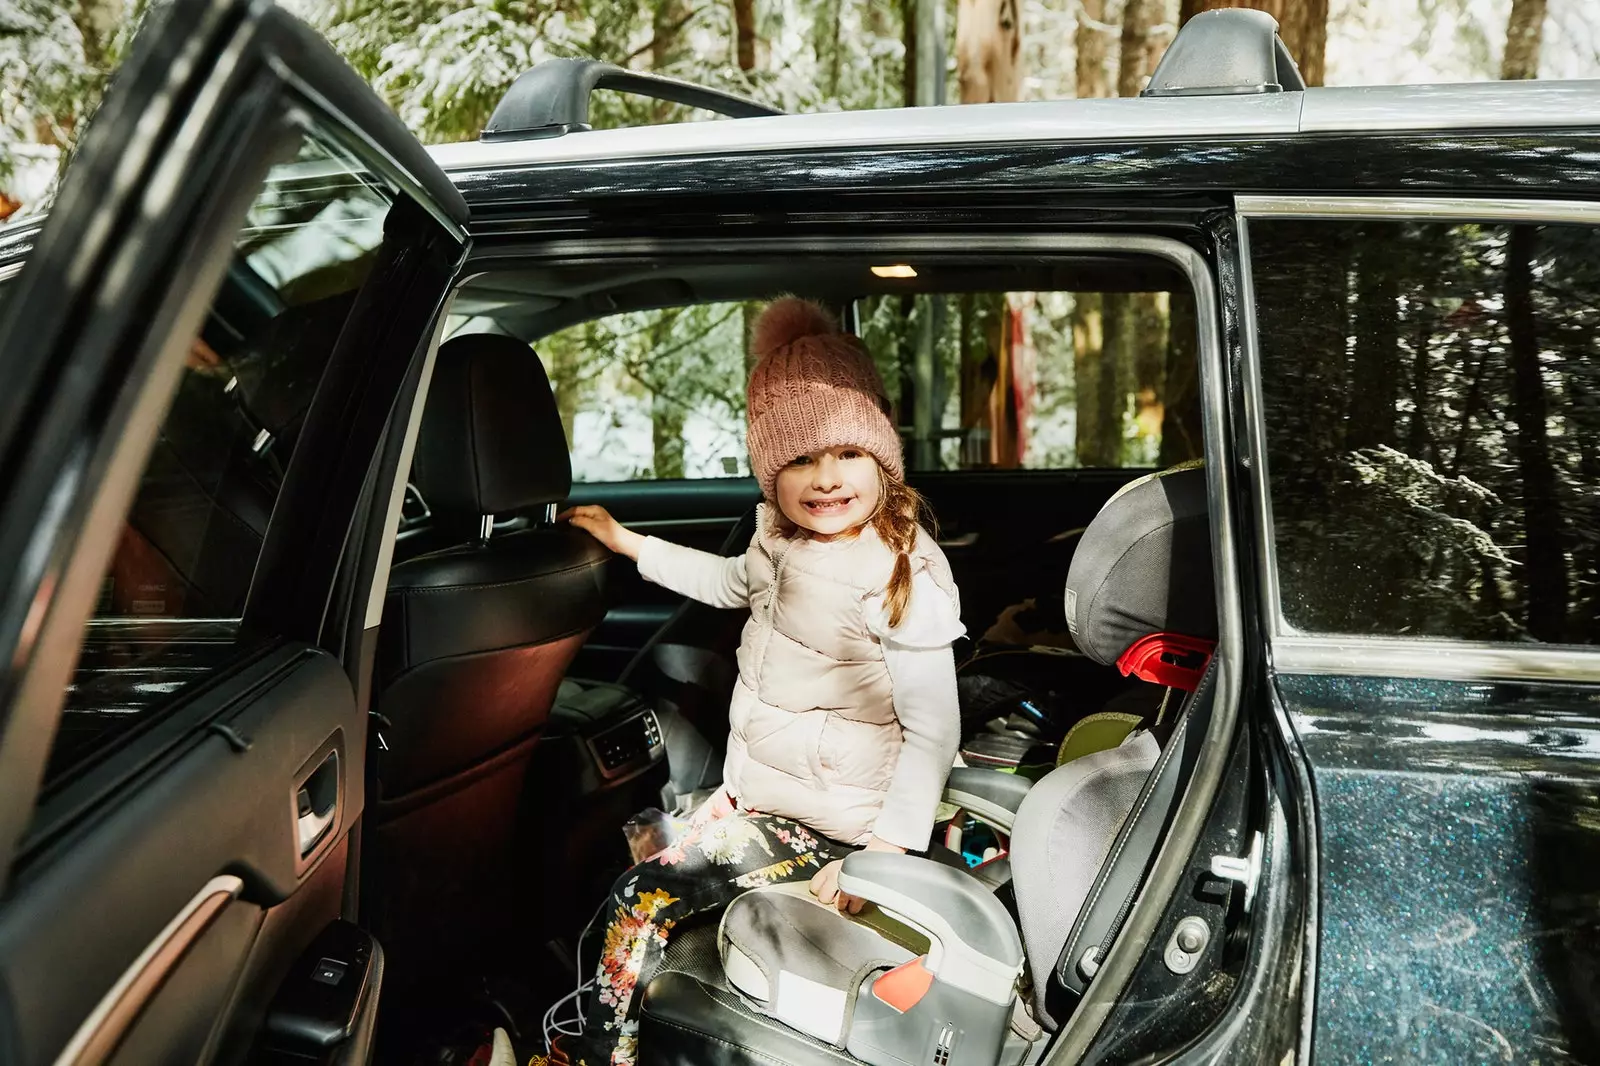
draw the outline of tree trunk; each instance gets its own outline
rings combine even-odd
[[[1569,399],[1568,418],[1575,431],[1579,454],[1578,474],[1579,496],[1578,505],[1572,509],[1574,526],[1590,535],[1576,538],[1573,551],[1574,576],[1578,584],[1589,589],[1588,597],[1572,617],[1583,620],[1582,629],[1572,635],[1574,640],[1589,644],[1600,644],[1600,544],[1594,535],[1600,528],[1600,442],[1600,394],[1593,388],[1599,375],[1594,367],[1592,342],[1586,337],[1570,347],[1564,361],[1564,373]]]
[[[1279,35],[1295,60],[1303,78],[1308,86],[1321,86],[1324,79],[1329,0],[1180,0],[1180,27],[1194,15],[1204,11],[1231,8],[1250,8],[1265,11],[1276,19],[1279,25]]]
[[[756,65],[756,34],[754,0],[733,0],[733,6],[736,29],[736,58],[739,69],[747,73],[753,71]]]
[[[1106,446],[1106,432],[1100,418],[1104,355],[1104,322],[1102,293],[1076,293],[1070,327],[1073,339],[1076,412],[1075,449],[1078,466],[1099,467],[1114,465],[1113,454]]]
[[[1165,398],[1162,420],[1159,465],[1166,467],[1203,455],[1203,432],[1198,383],[1198,325],[1197,312],[1192,294],[1181,290],[1172,294],[1170,299],[1164,387]]]
[[[841,43],[843,8],[844,0],[833,0],[829,13],[828,69],[827,94],[829,98],[838,98],[842,51]]]
[[[919,62],[917,43],[917,16],[918,0],[898,0],[902,18],[902,33],[904,53],[903,82],[904,106],[909,107],[916,106]]]
[[[1369,232],[1363,233],[1357,263],[1357,295],[1354,313],[1355,322],[1351,372],[1359,386],[1352,394],[1344,447],[1354,449],[1396,445],[1396,407],[1400,377],[1398,302],[1400,287],[1394,249]]]
[[[1020,99],[1021,69],[1021,24],[1016,0],[959,0],[956,34],[956,51],[961,103],[1011,102]]]
[[[1120,425],[1107,425],[1103,417],[1106,388],[1115,388],[1116,373],[1105,374],[1105,341],[1106,337],[1105,300],[1100,293],[1077,293],[1070,322],[1074,349],[1074,371],[1076,414],[1075,448],[1078,465],[1086,467],[1116,466],[1120,458]],[[1076,37],[1076,91],[1079,98],[1110,97],[1114,87],[1108,68],[1112,42],[1105,26],[1106,0],[1081,0]]]
[[[652,19],[653,35],[648,49],[652,69],[659,72],[664,71],[681,58],[683,53],[680,30],[691,13],[686,10],[686,0],[655,0]],[[666,101],[652,101],[649,105],[652,124],[663,124],[672,120],[674,105]]]
[[[1512,411],[1516,426],[1516,453],[1523,494],[1524,564],[1528,632],[1538,640],[1554,643],[1564,641],[1566,632],[1568,585],[1562,513],[1548,439],[1548,406],[1543,378],[1532,293],[1532,265],[1537,231],[1531,225],[1512,226],[1506,252],[1505,299],[1512,368]]]
[[[1537,78],[1541,48],[1542,30],[1546,12],[1546,0],[1513,0],[1507,26],[1506,41],[1501,70],[1501,79],[1520,80]]]
[[[679,479],[685,477],[683,427],[684,418],[682,408],[667,397],[659,393],[653,393],[651,403],[653,460],[652,465],[652,478],[657,479]]]
[[[653,15],[653,36],[649,47],[652,69],[661,70],[669,66],[679,58],[681,54],[679,30],[686,17],[685,0],[656,0]]]
[[[915,37],[918,62],[914,87],[916,106],[937,106],[944,103],[945,92],[944,43],[944,0],[912,0],[911,9],[914,15],[912,32]]]
[[[1107,10],[1106,0],[1080,0],[1079,8],[1081,13],[1075,35],[1076,50],[1076,94],[1078,98],[1107,97],[1113,94],[1113,84],[1109,71],[1112,41],[1105,25]]]
[[[1426,460],[1437,469],[1441,461],[1430,423],[1432,369],[1430,355],[1433,327],[1431,320],[1424,314],[1419,319],[1414,339],[1411,396],[1413,408],[1409,429],[1407,450],[1413,457]]]
[[[1123,326],[1125,342],[1111,350],[1116,360],[1114,376],[1102,377],[1102,386],[1110,385],[1116,392],[1102,401],[1102,409],[1109,403],[1116,411],[1116,423],[1120,428],[1126,393],[1131,390],[1135,397],[1135,421],[1142,436],[1159,434],[1163,416],[1166,343],[1166,322],[1157,293],[1106,294],[1105,311],[1108,330],[1113,322]],[[1158,61],[1164,44],[1157,32],[1166,17],[1167,0],[1126,0],[1123,11],[1117,82],[1118,96],[1135,97],[1145,87]]]
[[[1117,85],[1117,95],[1125,97],[1135,97],[1143,89],[1158,62],[1165,43],[1155,31],[1165,21],[1167,6],[1166,0],[1126,0],[1123,15]]]

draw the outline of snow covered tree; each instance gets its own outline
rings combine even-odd
[[[56,179],[69,160],[78,134],[94,111],[146,7],[145,0],[0,0],[0,219],[18,210],[29,214],[47,207]]]

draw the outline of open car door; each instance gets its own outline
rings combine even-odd
[[[279,9],[246,0],[180,0],[154,8],[67,175],[60,197],[0,308],[0,1007],[0,1062],[30,1066],[111,1062],[366,1061],[382,977],[382,950],[350,923],[367,735],[364,687],[375,623],[369,610],[403,447],[398,446],[447,291],[465,250],[465,203],[400,123],[320,39]]]

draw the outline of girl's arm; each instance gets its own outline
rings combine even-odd
[[[916,575],[906,616],[895,630],[876,631],[886,623],[869,609],[869,625],[880,638],[893,689],[893,707],[904,733],[898,759],[874,832],[875,838],[907,850],[920,851],[927,847],[944,786],[960,743],[960,717],[952,643],[965,632],[950,597],[925,573]]]
[[[591,505],[571,508],[558,517],[588,532],[608,548],[637,562],[641,576],[672,591],[715,607],[732,608],[749,606],[748,586],[743,556],[730,558],[677,545],[627,529],[600,507]]]

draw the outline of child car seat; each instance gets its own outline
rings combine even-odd
[[[981,880],[916,855],[858,852],[845,859],[839,887],[878,905],[854,920],[810,899],[799,885],[752,890],[728,906],[719,926],[682,931],[669,946],[662,970],[645,991],[639,1036],[640,1062],[656,1065],[679,1062],[831,1064],[854,1060],[878,1066],[1026,1063],[1042,1052],[1043,1040],[1018,1009],[1018,979],[1028,958],[1034,976],[1036,1017],[1055,1028],[1036,991],[1057,978],[1057,961],[1067,943],[1108,853],[1146,784],[1167,761],[1151,731],[1140,730],[1117,747],[1077,758],[1032,786],[1015,775],[969,768],[953,771],[945,797],[1010,831],[1021,931]],[[1068,614],[1085,653],[1144,679],[1209,694],[1199,683],[1216,633],[1204,472],[1192,467],[1138,480],[1110,500],[1084,534],[1067,583]]]

